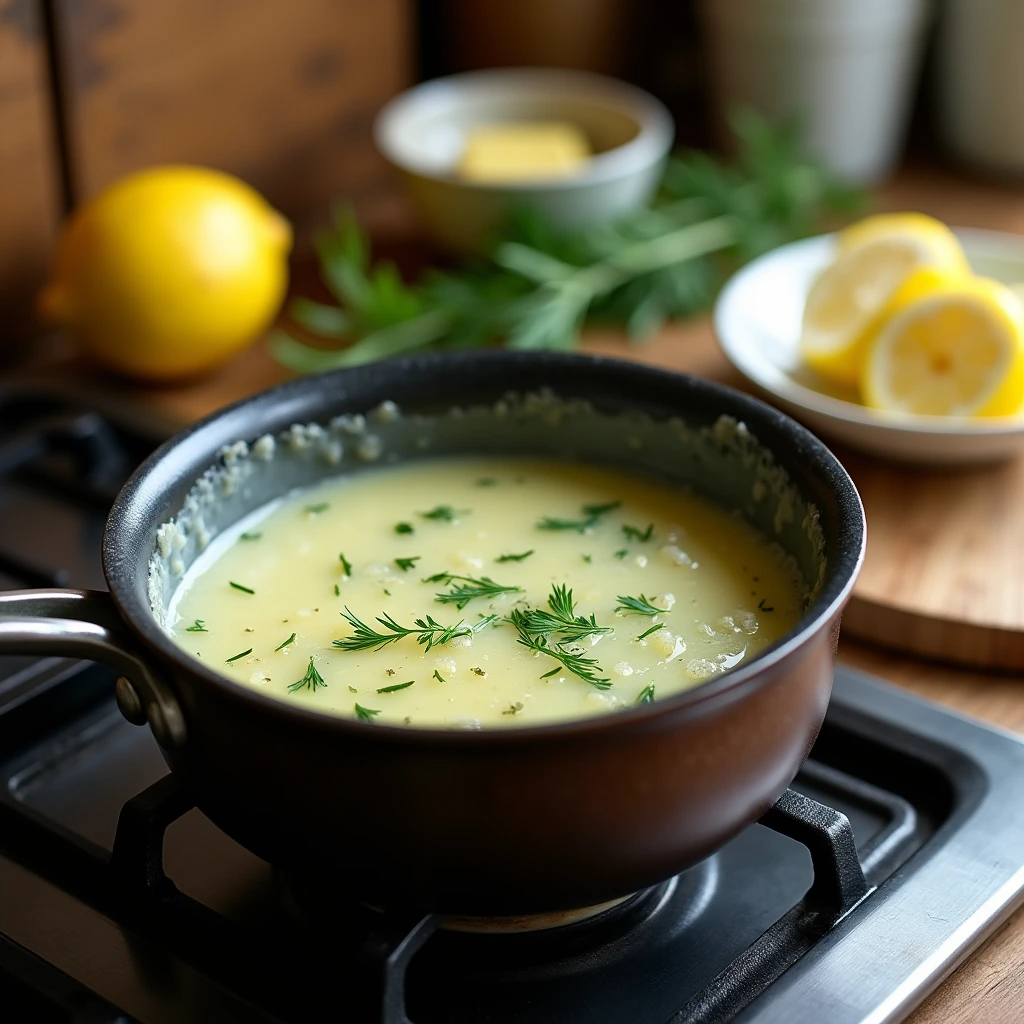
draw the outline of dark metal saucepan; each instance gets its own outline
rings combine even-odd
[[[767,809],[793,779],[816,737],[828,703],[841,613],[861,564],[865,540],[864,512],[851,479],[822,443],[786,416],[738,392],[697,379],[602,358],[521,352],[453,353],[392,361],[288,383],[216,414],[170,440],[142,465],[122,490],[107,523],[102,556],[110,594],[49,590],[0,595],[0,652],[69,655],[111,663],[124,677],[118,684],[119,705],[130,720],[148,721],[171,769],[190,788],[199,807],[227,834],[276,865],[318,876],[372,904],[395,904],[466,915],[530,914],[593,905],[665,879],[708,855]],[[175,579],[207,538],[277,493],[369,462],[454,452],[555,455],[658,474],[742,511],[792,554],[819,591],[796,628],[760,657],[693,689],[634,709],[562,724],[477,731],[390,727],[319,714],[239,686],[185,653],[158,624]],[[507,391],[534,396],[546,388],[567,402],[536,398],[493,409]],[[428,418],[368,415],[385,400]]]

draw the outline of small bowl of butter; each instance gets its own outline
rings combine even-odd
[[[517,210],[533,210],[558,229],[577,230],[609,220],[647,203],[656,188],[673,139],[673,122],[666,108],[649,93],[614,79],[582,72],[526,68],[485,70],[432,80],[399,95],[380,112],[374,127],[375,142],[388,161],[399,170],[433,240],[447,249],[462,252],[478,250],[501,222]]]

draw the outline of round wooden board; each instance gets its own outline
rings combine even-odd
[[[932,657],[979,666],[1016,670],[1024,669],[1024,459],[987,467],[943,472],[890,465],[840,451],[839,455],[856,482],[867,510],[868,544],[864,568],[843,621],[844,632],[878,643]]]

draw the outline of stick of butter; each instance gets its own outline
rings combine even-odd
[[[558,121],[512,122],[476,126],[469,131],[465,147],[458,166],[458,173],[464,180],[484,182],[517,182],[570,176],[577,173],[591,155],[591,149],[585,134],[574,124]]]

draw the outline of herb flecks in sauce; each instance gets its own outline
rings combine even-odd
[[[254,541],[262,538],[262,532],[244,532],[240,534],[240,539],[244,541]]]
[[[319,515],[326,511],[330,506],[330,502],[318,502],[304,507],[304,512],[309,515]]]
[[[376,694],[387,694],[397,692],[408,688],[414,685],[415,680],[411,680],[406,682],[391,685],[376,689]]]
[[[636,700],[636,704],[641,704],[652,703],[655,698],[655,684],[649,684],[642,689]]]
[[[343,569],[344,575],[351,578],[353,574],[353,567],[352,565],[343,553],[339,553],[338,557]]]
[[[229,586],[234,589],[250,595],[255,595],[255,590],[253,589],[233,581],[229,581]]]
[[[450,523],[456,521],[459,517],[469,514],[469,510],[457,510],[449,505],[438,505],[426,512],[419,512],[418,515],[424,519]]]
[[[522,553],[516,554],[509,553],[500,555],[495,561],[498,563],[521,562],[535,553],[533,548]]]
[[[639,542],[646,542],[650,540],[653,534],[655,524],[651,523],[643,530],[630,525],[623,525],[621,529],[627,540],[635,540]]]
[[[209,632],[205,625],[205,620],[199,619],[195,619],[192,625],[185,627],[185,632]]]
[[[547,516],[542,517],[536,524],[538,529],[553,531],[575,531],[581,533],[593,528],[598,524],[602,516],[620,506],[622,501],[615,501],[602,504],[584,504],[581,509],[584,519],[570,519]]]
[[[414,528],[409,522],[398,522],[394,527],[394,533],[401,535],[408,535],[414,533]]]
[[[292,632],[291,635],[276,648],[275,647],[275,652],[283,650],[295,642],[297,636],[297,632]]]
[[[354,708],[355,714],[358,720],[366,722],[373,722],[377,716],[381,713],[381,709],[371,709],[363,707],[355,702]]]
[[[197,618],[203,627],[201,657],[240,685],[326,713],[356,718],[352,701],[365,702],[379,688],[416,683],[381,695],[374,720],[391,725],[466,728],[543,724],[636,705],[639,690],[651,685],[662,700],[756,655],[798,621],[803,593],[768,543],[736,517],[662,483],[606,469],[538,459],[453,457],[369,468],[290,496],[252,518],[262,536],[258,544],[225,541],[195,574],[189,568],[172,611],[174,636],[193,657],[200,631],[187,631]],[[473,510],[460,523],[418,518],[438,505]],[[537,530],[537,521],[565,510],[578,510],[571,529]],[[652,608],[627,615],[615,595],[639,595]],[[626,523],[650,540],[630,538],[619,561],[613,556]],[[337,587],[333,609],[353,617],[324,615],[323,598]],[[393,530],[399,520],[415,526],[411,545]],[[233,662],[240,634],[256,652]],[[322,684],[301,677],[311,654]],[[322,499],[331,511],[306,517],[303,508]],[[581,539],[577,526],[596,518],[590,540]],[[477,479],[498,478],[500,486],[478,487]],[[618,513],[607,507],[613,496],[624,499]],[[519,702],[521,714],[501,713]],[[247,588],[238,595],[229,580]]]
[[[225,664],[231,664],[253,653],[253,648],[250,648],[225,659]]]

